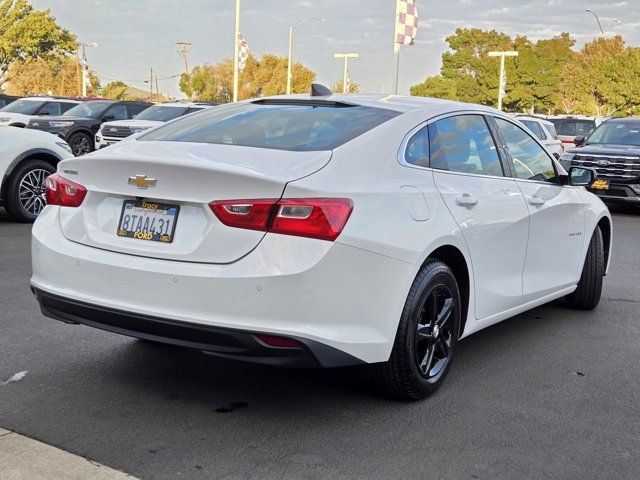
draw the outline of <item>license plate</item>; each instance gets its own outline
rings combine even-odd
[[[164,204],[146,200],[124,200],[117,231],[118,236],[151,241],[157,241],[165,243],[172,243],[179,211],[179,205]]]
[[[609,189],[609,185],[607,181],[603,179],[598,179],[594,182],[593,182],[590,188],[596,190],[607,190]]]

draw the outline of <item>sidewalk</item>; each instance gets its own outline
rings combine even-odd
[[[134,477],[86,459],[7,430],[0,428],[0,480],[131,480],[135,480]]]

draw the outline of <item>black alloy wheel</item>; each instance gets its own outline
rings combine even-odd
[[[399,323],[392,351],[387,362],[375,364],[373,368],[377,385],[387,395],[404,400],[418,400],[426,397],[437,390],[443,382],[450,368],[460,332],[462,313],[462,302],[456,278],[451,269],[440,260],[431,259],[424,264],[413,283],[408,295]]]
[[[77,157],[87,154],[93,151],[93,147],[91,139],[89,136],[83,133],[78,133],[73,135],[72,135],[69,141],[69,144],[72,150],[73,155]]]

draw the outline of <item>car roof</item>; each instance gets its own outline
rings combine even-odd
[[[42,96],[30,95],[32,96],[21,97],[18,99],[30,101],[54,100],[65,102],[74,103],[81,103],[79,101],[65,97],[49,96]]]
[[[553,123],[543,118],[535,116],[523,115],[518,115],[514,116],[519,120],[533,121],[541,123],[547,125],[553,125]]]
[[[159,103],[152,106],[182,107],[185,108],[198,107],[207,107],[214,106],[214,104],[204,103],[186,101],[182,102],[179,101],[175,102],[169,102]]]
[[[607,120],[606,124],[612,123],[633,124],[640,124],[640,118],[628,117],[621,117],[619,118],[614,118]]]
[[[429,116],[433,116],[453,111],[471,110],[504,115],[504,113],[493,108],[480,105],[441,99],[426,97],[394,95],[368,94],[334,94],[325,96],[312,96],[308,94],[282,95],[249,100],[247,102],[262,103],[278,103],[282,102],[301,103],[357,105],[392,110],[402,113],[414,112]]]

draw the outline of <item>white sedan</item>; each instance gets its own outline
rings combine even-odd
[[[371,363],[382,390],[401,399],[420,399],[437,389],[449,370],[458,340],[492,324],[563,296],[574,309],[596,308],[610,257],[612,234],[611,216],[602,202],[583,188],[596,179],[593,170],[574,168],[568,174],[518,122],[496,110],[475,105],[420,98],[331,95],[326,90],[320,94],[273,97],[233,104],[174,121],[130,142],[61,163],[47,184],[48,205],[33,227],[33,290],[45,315],[70,323],[78,323],[133,337],[195,348],[212,355],[276,365],[333,367]]]
[[[45,205],[44,183],[46,178],[56,171],[56,166],[61,160],[72,157],[71,150],[64,140],[45,132],[13,128],[0,128],[0,207],[4,207],[11,217],[17,221],[28,222],[33,222]]]

